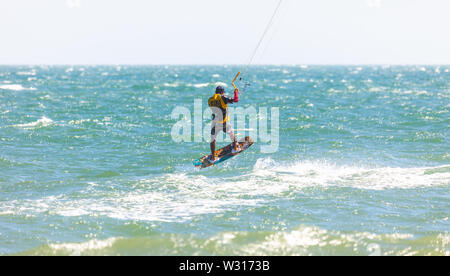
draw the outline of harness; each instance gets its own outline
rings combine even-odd
[[[222,112],[222,118],[224,118],[222,122],[220,123],[226,123],[228,119],[227,110],[228,105],[224,102],[221,95],[219,94],[215,94],[214,96],[209,99],[208,104],[211,109],[213,113],[213,120],[216,116],[215,111],[217,114],[217,110],[214,109],[216,108],[220,108]]]

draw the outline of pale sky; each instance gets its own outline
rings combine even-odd
[[[251,55],[279,0],[0,0],[0,64],[245,64]],[[279,13],[255,60],[255,64],[450,64],[450,0],[284,0]]]

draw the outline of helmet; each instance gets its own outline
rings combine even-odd
[[[222,86],[218,86],[216,89],[215,93],[217,94],[220,93],[224,93],[225,91],[224,87]]]

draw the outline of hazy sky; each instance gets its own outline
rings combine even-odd
[[[247,62],[279,0],[0,0],[0,64],[242,64]],[[450,0],[284,0],[274,25],[258,53],[255,63],[272,64],[450,64]]]

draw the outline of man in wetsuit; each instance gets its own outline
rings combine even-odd
[[[213,162],[217,161],[217,157],[215,155],[216,142],[216,138],[219,132],[223,131],[228,134],[230,138],[233,143],[233,151],[237,152],[241,150],[237,142],[232,128],[228,121],[228,116],[227,112],[228,104],[236,103],[239,101],[238,94],[239,90],[235,88],[234,94],[234,98],[224,95],[225,90],[222,86],[218,86],[216,89],[215,95],[209,99],[208,104],[212,111],[213,117],[213,121],[211,127],[211,142],[210,146],[212,155],[209,157],[209,161]]]

